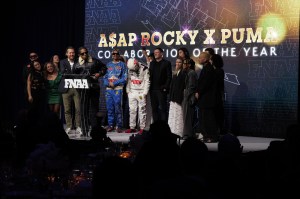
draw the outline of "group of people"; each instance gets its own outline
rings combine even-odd
[[[190,57],[188,50],[185,48],[178,48],[178,56],[176,60],[176,65],[175,72],[172,79],[170,89],[170,108],[168,122],[172,132],[179,135],[185,139],[189,137],[198,137],[202,139],[206,142],[214,142],[218,141],[220,133],[223,131],[224,117],[224,81],[223,60],[221,56],[217,54],[215,54],[212,48],[207,48],[205,52],[201,52],[198,58],[197,57],[200,67],[196,66],[195,62]]]
[[[195,62],[190,56],[187,48],[179,48],[174,72],[170,61],[164,58],[162,49],[158,47],[148,56],[146,49],[141,50],[146,58],[146,63],[141,62],[135,58],[126,59],[117,48],[112,50],[112,60],[106,64],[97,59],[90,56],[86,47],[80,47],[77,52],[79,57],[76,58],[75,50],[72,46],[66,48],[66,58],[60,61],[58,56],[53,56],[43,69],[36,53],[30,53],[31,64],[26,68],[27,90],[28,100],[34,113],[43,113],[47,104],[50,110],[58,113],[60,109],[60,103],[63,102],[64,115],[66,123],[65,133],[70,133],[73,128],[79,136],[88,135],[91,129],[100,125],[97,115],[99,108],[100,89],[104,89],[107,114],[107,132],[115,131],[119,133],[124,132],[124,125],[129,127],[124,133],[143,132],[152,123],[156,121],[163,121],[169,124],[172,132],[185,139],[189,137],[196,137],[200,132],[206,142],[217,141],[219,134],[222,130],[224,121],[223,101],[224,91],[224,80],[223,61],[220,55],[214,54],[213,49],[209,48],[197,58],[201,67],[196,66]],[[59,85],[65,78],[86,78],[89,83],[89,89],[66,88],[59,91]],[[123,98],[126,94],[128,99],[129,113],[129,124],[123,124]],[[104,88],[99,87],[100,77]]]
[[[35,52],[30,53],[30,63],[24,71],[24,79],[26,79],[26,85],[27,97],[29,104],[29,114],[37,118],[41,117],[46,112],[50,110],[58,114],[59,116],[61,104],[63,104],[64,117],[66,125],[65,132],[70,133],[74,129],[78,136],[88,135],[91,129],[90,126],[95,128],[98,124],[96,116],[99,105],[99,85],[98,78],[106,73],[106,65],[99,60],[91,57],[88,52],[86,47],[80,47],[78,50],[78,58],[76,57],[75,48],[71,46],[67,47],[65,54],[67,58],[60,60],[58,55],[54,55],[49,62],[45,62],[43,69],[38,56]],[[89,89],[78,89],[70,87],[66,88],[65,89],[64,80],[70,78],[85,78],[89,83]]]
[[[56,87],[59,83],[63,75],[59,73],[58,68],[59,56],[55,55],[50,59],[52,61],[46,62],[43,67],[36,52],[31,52],[29,56],[30,62],[28,65],[26,65],[23,71],[23,76],[25,84],[25,91],[30,112],[29,112],[32,117],[39,117],[43,115],[48,109],[56,113],[60,112],[61,95],[57,92]]]

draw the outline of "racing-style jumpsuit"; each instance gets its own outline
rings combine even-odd
[[[139,62],[137,67],[135,70],[128,70],[128,80],[127,84],[126,91],[128,94],[129,103],[130,119],[129,123],[130,129],[135,129],[137,125],[136,126],[137,110],[138,112],[139,125],[140,129],[144,129],[146,124],[146,97],[148,93],[150,85],[150,76],[148,67]]]

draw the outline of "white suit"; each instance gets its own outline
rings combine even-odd
[[[138,109],[138,114],[140,130],[145,128],[146,120],[146,97],[148,93],[150,85],[149,70],[147,66],[139,62],[135,59],[134,58],[130,58],[127,63],[128,71],[128,77],[126,91],[128,93],[129,105],[130,116],[129,123],[130,129],[135,129],[137,125],[136,126],[137,111]]]

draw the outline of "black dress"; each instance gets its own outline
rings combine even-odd
[[[30,78],[31,84],[31,93],[33,100],[29,107],[29,114],[33,117],[39,118],[41,116],[46,112],[47,108],[47,98],[46,89],[45,84],[46,86],[46,81],[44,77],[42,72],[38,71],[34,70],[36,71],[31,72],[31,80]]]

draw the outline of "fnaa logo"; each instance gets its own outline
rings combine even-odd
[[[89,88],[88,84],[87,79],[65,79],[65,83],[64,87],[67,88],[74,88],[87,89]]]

